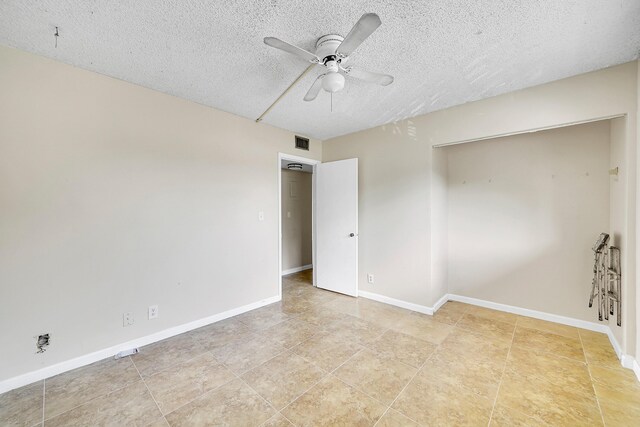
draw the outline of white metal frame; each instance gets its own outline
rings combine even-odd
[[[312,181],[312,264],[316,266],[316,232],[315,223],[316,201],[316,165],[321,163],[321,161],[299,156],[283,153],[278,153],[277,163],[278,201],[278,260],[279,294],[280,300],[282,297],[282,182],[281,166],[282,160],[290,161],[304,164],[312,166],[313,170]],[[314,272],[313,277],[313,286],[316,286],[316,275]]]

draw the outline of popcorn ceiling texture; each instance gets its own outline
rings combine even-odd
[[[344,91],[334,94],[332,113],[329,94],[323,91],[314,102],[303,102],[303,96],[322,68],[311,71],[265,118],[264,122],[315,138],[326,139],[402,119],[633,60],[640,50],[640,0],[504,0],[474,2],[445,0],[419,1],[240,0],[236,1],[63,1],[5,0],[0,3],[0,43],[253,119],[257,118],[307,66],[306,62],[262,44],[264,36],[274,36],[314,52],[316,38],[333,32],[344,36],[363,13],[374,12],[381,16],[382,26],[353,54],[350,63],[374,71],[392,74],[396,81],[389,87],[379,87],[348,78]],[[55,26],[59,26],[58,48],[54,47]]]

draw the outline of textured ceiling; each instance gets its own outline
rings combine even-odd
[[[274,36],[313,51],[317,37],[331,33],[345,35],[364,12],[374,12],[380,15],[383,24],[353,55],[349,63],[396,76],[394,84],[380,88],[348,77],[345,90],[334,95],[331,113],[329,93],[322,92],[314,102],[303,102],[303,96],[321,69],[314,69],[265,117],[264,122],[315,138],[326,139],[405,118],[633,60],[640,49],[640,0],[582,0],[408,1],[250,0],[228,1],[106,1],[1,0],[0,5],[0,44],[8,45],[253,119],[257,118],[308,65],[305,61],[263,45],[264,36]],[[53,47],[55,26],[59,26],[58,48]]]

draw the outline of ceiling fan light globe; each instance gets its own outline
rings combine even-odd
[[[344,88],[345,80],[344,76],[339,73],[335,72],[333,73],[328,73],[322,80],[322,86],[325,91],[332,93],[338,92]]]

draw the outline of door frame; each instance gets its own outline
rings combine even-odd
[[[315,223],[316,201],[316,165],[321,163],[321,161],[299,156],[279,152],[277,160],[278,205],[278,269],[279,291],[279,299],[282,300],[282,171],[281,164],[283,160],[300,163],[312,166],[313,170],[312,177],[312,259],[312,265],[316,266],[316,230]],[[313,286],[316,287],[316,275],[313,273]]]

